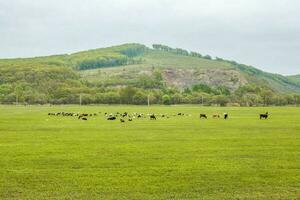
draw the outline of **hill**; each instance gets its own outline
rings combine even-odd
[[[7,103],[18,101],[32,103],[76,103],[81,93],[84,97],[84,103],[145,103],[146,94],[151,93],[152,101],[158,103],[199,103],[199,96],[208,98],[210,103],[220,102],[213,99],[226,96],[226,102],[240,102],[245,95],[256,95],[255,101],[266,104],[266,100],[263,94],[281,95],[285,96],[289,94],[300,92],[300,80],[298,76],[284,76],[265,72],[253,67],[220,58],[213,59],[210,55],[203,56],[199,53],[157,44],[150,48],[140,44],[126,44],[122,45],[79,52],[72,54],[66,54],[32,58],[4,59],[0,60],[0,102]],[[187,96],[190,100],[192,95],[195,100],[187,101]],[[175,93],[180,100],[175,100]]]

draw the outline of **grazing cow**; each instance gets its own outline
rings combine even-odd
[[[132,121],[131,117],[130,119],[129,117],[128,121]]]
[[[156,116],[153,114],[150,115],[150,120],[156,120]]]
[[[269,113],[267,112],[264,114],[260,114],[260,119],[267,119],[269,115]]]
[[[120,122],[124,123],[126,121],[124,119],[120,119]]]
[[[84,117],[88,117],[90,115],[86,114],[80,114],[78,118],[79,119]]]
[[[109,120],[116,120],[116,117],[114,116],[110,116],[106,119]]]
[[[87,121],[87,118],[84,117],[80,119],[83,119],[81,120]]]
[[[224,118],[225,120],[228,119],[229,116],[228,113],[224,113]]]
[[[213,118],[220,118],[220,115],[219,114],[215,114],[214,113]]]
[[[203,118],[207,119],[207,115],[205,114],[200,114],[200,119]]]

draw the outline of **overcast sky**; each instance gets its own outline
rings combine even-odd
[[[118,0],[4,0],[0,0],[0,58],[15,57],[25,57],[76,52],[77,51],[114,45],[123,43],[136,42],[148,45],[155,43],[160,43],[175,47],[179,47],[203,53],[234,60],[242,63],[249,64],[266,71],[284,74],[300,74],[300,0],[294,0]]]

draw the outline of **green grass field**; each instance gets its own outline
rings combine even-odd
[[[300,199],[300,108],[228,108],[185,106],[154,106],[149,108],[141,106],[26,106],[0,106],[0,199],[122,199],[207,199],[211,200],[226,199],[266,199],[295,200]],[[59,111],[82,112],[141,112],[146,113],[150,112],[172,114],[180,112],[191,114],[193,116],[159,118],[155,121],[144,119],[135,120],[131,122],[107,121],[104,116],[90,117],[88,121],[82,121],[72,117],[47,116],[47,112],[59,112]],[[229,112],[230,120],[217,119],[199,120],[198,113],[206,113],[210,116],[217,113]],[[258,120],[258,114],[268,110],[272,114],[269,120]]]

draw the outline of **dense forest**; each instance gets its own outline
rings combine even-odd
[[[300,85],[299,76],[287,77],[280,75],[264,72],[253,67],[220,58],[214,58],[210,56],[177,48],[172,48],[165,45],[156,44],[151,48],[137,44],[127,44],[113,47],[92,50],[71,54],[21,59],[6,59],[0,60],[0,103],[5,104],[79,104],[80,98],[82,104],[136,104],[140,105],[147,104],[149,99],[150,104],[195,104],[224,106],[228,105],[235,106],[257,106],[280,105],[300,105]],[[234,70],[247,80],[236,89],[229,88],[224,84],[210,84],[200,81],[181,88],[177,87],[167,82],[166,75],[163,70],[165,65],[170,69],[175,68],[176,61],[185,63],[189,66],[199,65],[209,69],[224,70]],[[127,67],[136,71],[134,78],[126,76]],[[224,82],[237,83],[239,78],[225,77]],[[107,70],[112,68],[116,69],[115,73],[120,78],[111,81],[112,72]],[[93,73],[93,80],[84,76],[86,72]],[[150,70],[151,72],[142,74],[138,71]],[[228,68],[218,68],[219,64]],[[179,71],[185,68],[179,65]],[[192,60],[187,64],[186,60]],[[132,73],[127,71],[128,75]],[[118,85],[112,83],[118,82]],[[110,77],[105,79],[102,77]]]

